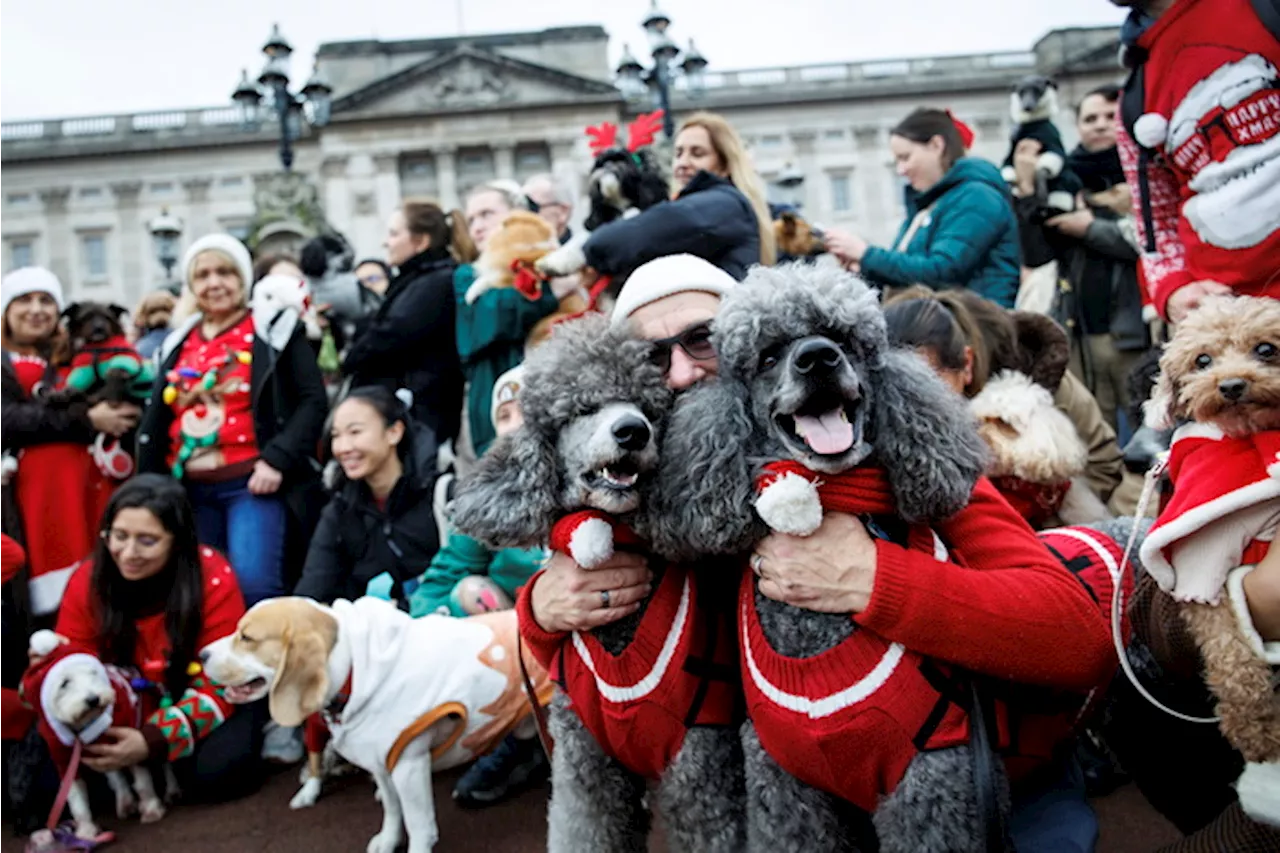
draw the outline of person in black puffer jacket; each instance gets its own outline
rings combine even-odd
[[[741,281],[750,266],[760,263],[772,266],[777,256],[771,220],[759,177],[749,162],[737,133],[721,116],[698,112],[683,123],[675,139],[673,178],[679,193],[673,201],[656,204],[633,218],[615,221],[596,230],[582,247],[587,264],[601,273],[618,279],[645,262],[668,255],[688,253],[707,260]]]
[[[447,214],[432,202],[407,198],[389,220],[386,244],[388,260],[397,270],[377,313],[348,351],[342,366],[353,387],[377,385],[392,391],[403,386],[413,393],[412,417],[429,429],[436,446],[456,437],[460,425],[463,379],[456,344],[453,278],[458,258],[473,255],[463,215],[456,210]]]
[[[406,611],[409,590],[403,585],[418,578],[429,567],[439,544],[433,505],[436,476],[434,443],[425,427],[410,420],[406,400],[377,385],[354,389],[333,411],[332,452],[342,471],[332,499],[323,511],[294,594],[329,603],[338,598],[351,600],[365,595],[370,580],[386,572],[392,577],[392,598]]]

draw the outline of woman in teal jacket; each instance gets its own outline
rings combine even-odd
[[[890,249],[872,246],[856,234],[838,229],[827,230],[825,237],[828,250],[880,287],[902,287],[920,283],[938,290],[953,287],[967,288],[1007,308],[1013,308],[1020,281],[1020,251],[1016,219],[1006,184],[995,166],[983,160],[964,156],[964,144],[953,120],[944,110],[917,109],[891,131],[890,142],[898,173],[908,181],[907,217]]]

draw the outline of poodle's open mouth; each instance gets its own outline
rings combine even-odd
[[[224,686],[223,691],[224,699],[233,704],[245,704],[255,701],[265,694],[267,690],[267,681],[262,677],[256,677],[251,680],[240,685],[230,686]]]
[[[834,457],[847,453],[861,441],[863,426],[863,411],[856,401],[850,401],[837,394],[829,392],[821,392],[811,397],[793,413],[787,414],[781,413],[775,414],[774,419],[782,434],[794,444],[821,456]]]
[[[632,490],[639,481],[641,473],[639,466],[632,457],[627,456],[611,462],[604,466],[585,475],[584,480],[589,489],[602,489],[622,492]]]

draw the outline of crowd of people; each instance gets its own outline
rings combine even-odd
[[[100,399],[67,390],[66,379],[80,341],[61,320],[67,297],[56,275],[35,267],[3,277],[4,620],[3,707],[7,809],[22,832],[43,824],[58,784],[38,725],[42,681],[54,659],[75,650],[136,671],[138,690],[155,698],[137,727],[113,727],[85,749],[84,764],[99,772],[168,761],[188,801],[246,796],[264,776],[263,760],[293,765],[303,759],[302,730],[272,724],[264,702],[234,706],[199,668],[199,649],[229,633],[254,603],[291,593],[324,603],[376,594],[411,614],[458,617],[516,608],[529,645],[543,649],[635,613],[654,581],[647,556],[624,551],[588,570],[564,552],[540,548],[495,550],[449,526],[448,506],[455,487],[500,438],[521,428],[522,367],[534,329],[570,300],[586,297],[594,274],[627,281],[605,309],[653,346],[668,387],[678,394],[715,379],[720,364],[712,335],[721,301],[755,266],[777,263],[780,231],[744,144],[724,117],[700,112],[682,122],[671,146],[670,199],[580,236],[573,231],[579,190],[548,176],[476,186],[456,211],[426,199],[405,198],[389,219],[381,257],[360,260],[338,235],[316,238],[297,256],[257,256],[229,234],[202,234],[181,260],[182,294],[149,293],[132,313],[131,346],[155,371],[147,399]],[[837,263],[880,290],[890,341],[917,353],[957,395],[972,400],[1013,372],[1053,401],[1035,417],[1066,418],[1085,462],[1073,476],[1108,517],[1138,514],[1142,475],[1122,453],[1150,390],[1150,367],[1169,331],[1210,295],[1231,292],[1276,298],[1280,266],[1280,201],[1271,187],[1264,234],[1248,246],[1217,238],[1192,207],[1201,190],[1177,158],[1147,156],[1162,145],[1124,116],[1125,99],[1139,97],[1141,117],[1177,106],[1185,76],[1169,71],[1180,40],[1217,6],[1252,15],[1248,0],[1135,3],[1124,37],[1144,66],[1145,92],[1105,85],[1076,105],[1079,144],[1065,159],[1083,186],[1072,211],[1047,214],[1036,174],[1042,143],[1024,138],[1011,152],[1014,180],[966,150],[971,137],[946,109],[916,108],[892,129],[888,147],[904,184],[905,219],[890,246],[874,246],[853,230],[825,228],[817,263]],[[1280,832],[1243,814],[1230,787],[1243,763],[1216,731],[1160,715],[1121,678],[1098,596],[1032,534],[1064,524],[1061,486],[993,476],[954,522],[976,572],[930,558],[887,554],[856,517],[830,514],[812,537],[767,536],[751,551],[764,595],[813,611],[854,614],[862,627],[997,681],[1105,695],[1094,716],[1059,738],[1040,767],[1015,779],[1010,834],[1016,850],[1093,850],[1099,826],[1087,799],[1129,777],[1187,837],[1171,850],[1278,849]],[[489,241],[515,210],[541,215],[561,244],[578,243],[587,268],[537,289],[493,288],[468,298]],[[1196,706],[1208,701],[1194,661],[1153,585],[1140,583],[1132,643],[1150,675]],[[549,772],[539,741],[509,736],[458,780],[453,796],[465,806],[489,806]],[[1280,550],[1272,547],[1244,590],[1261,641],[1280,642]],[[301,313],[266,316],[253,308],[254,285],[277,276],[301,283],[320,307],[318,339]],[[1225,39],[1280,66],[1278,43],[1247,27]],[[1055,295],[1041,313],[1018,309],[1047,267]],[[53,629],[63,648],[28,657],[27,640],[39,628]]]

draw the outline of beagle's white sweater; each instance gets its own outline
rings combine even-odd
[[[467,745],[484,726],[493,723],[505,730],[508,724],[490,713],[504,694],[521,688],[493,665],[515,654],[491,626],[491,616],[464,618],[435,615],[414,619],[385,600],[365,596],[355,601],[336,600],[331,608],[339,623],[339,644],[346,644],[351,654],[351,695],[337,719],[329,720],[335,748],[346,758],[369,772],[384,768],[389,753],[400,734],[423,715],[449,702],[460,702],[467,710],[464,733],[431,765],[445,769],[474,759],[476,752]],[[444,721],[422,735],[409,751],[416,753],[421,747],[432,747],[446,740],[457,725]],[[508,615],[514,627],[514,611]]]

